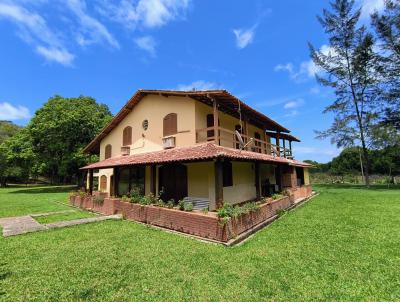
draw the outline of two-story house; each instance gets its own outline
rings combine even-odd
[[[83,151],[100,155],[100,161],[81,168],[88,171],[88,187],[91,193],[95,189],[113,196],[122,196],[135,188],[145,194],[163,192],[162,196],[164,200],[190,198],[208,200],[211,210],[215,210],[224,202],[235,204],[258,199],[286,189],[295,190],[300,187],[309,185],[308,164],[294,159],[292,151],[292,141],[300,141],[290,134],[288,129],[247,105],[225,90],[196,91],[138,90],[113,119]],[[94,177],[98,177],[98,188],[93,188]]]

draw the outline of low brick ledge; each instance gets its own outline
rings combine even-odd
[[[301,194],[294,194],[262,204],[256,211],[245,214],[237,218],[232,218],[225,224],[218,218],[215,212],[204,213],[196,211],[191,212],[187,212],[176,209],[165,208],[152,205],[143,205],[124,202],[118,198],[105,198],[102,203],[96,202],[94,196],[70,196],[70,201],[71,205],[96,212],[106,215],[121,214],[123,218],[129,220],[181,233],[205,240],[230,245],[237,243],[276,219],[277,215],[280,210],[286,210],[301,204],[299,196],[303,194],[309,195],[300,198],[307,198],[312,197],[311,186],[301,188]]]

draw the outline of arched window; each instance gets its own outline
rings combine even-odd
[[[100,178],[100,191],[102,192],[107,191],[107,177],[104,175],[103,174]]]
[[[176,134],[177,132],[177,114],[175,113],[171,113],[167,115],[166,115],[163,120],[163,136],[167,136]]]
[[[132,144],[132,127],[128,126],[124,128],[123,133],[123,146],[127,146]]]
[[[112,147],[109,143],[107,146],[106,144],[105,151],[105,159],[111,158],[112,154]]]

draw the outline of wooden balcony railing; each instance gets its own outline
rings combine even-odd
[[[207,142],[216,141],[218,145],[238,149],[242,149],[239,142],[234,131],[219,127],[217,127],[218,131],[217,136],[214,135],[215,130],[214,126],[202,129],[196,129],[196,143],[200,143]],[[243,150],[266,154],[279,157],[283,157],[291,159],[293,158],[292,150],[275,145],[263,140],[259,139],[249,136],[243,134],[242,137],[245,145],[248,144],[243,149]],[[251,138],[253,140],[250,142]]]

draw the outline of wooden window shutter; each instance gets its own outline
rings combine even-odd
[[[123,133],[123,146],[131,145],[132,143],[132,127],[128,126],[124,128]]]
[[[109,143],[107,146],[106,144],[105,151],[105,159],[111,158],[112,152],[112,147]]]
[[[166,115],[163,120],[163,136],[167,136],[176,134],[177,132],[177,114],[175,113],[171,113],[167,115]]]
[[[106,191],[107,189],[107,177],[104,175],[103,174],[100,178],[100,191]]]

